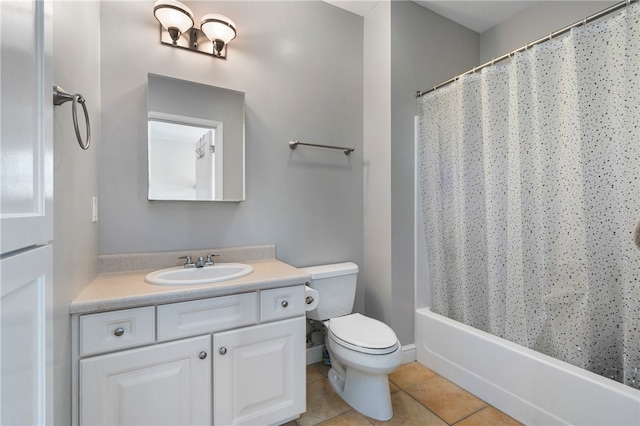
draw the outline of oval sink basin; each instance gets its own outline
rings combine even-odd
[[[245,276],[251,273],[253,269],[250,265],[235,263],[220,263],[213,266],[208,266],[200,268],[185,268],[181,266],[159,270],[148,274],[144,279],[148,283],[158,285],[170,285],[174,286],[185,285],[195,285],[215,283],[234,279]]]

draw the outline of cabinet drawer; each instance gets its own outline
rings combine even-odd
[[[200,300],[170,304],[158,306],[158,337],[160,341],[229,329],[258,323],[257,293],[254,292]]]
[[[281,319],[289,318],[305,314],[305,296],[304,285],[296,286],[266,290],[260,291],[260,318],[261,322],[266,322]]]
[[[80,355],[82,356],[131,347],[154,342],[155,338],[155,323],[154,306],[131,309],[80,316]]]

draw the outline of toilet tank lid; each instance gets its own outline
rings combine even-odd
[[[357,273],[358,271],[358,267],[355,263],[349,262],[342,263],[332,264],[298,268],[310,275],[313,280],[318,279],[327,278]]]

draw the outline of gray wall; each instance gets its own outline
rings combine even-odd
[[[398,331],[401,342],[412,344],[414,320],[412,312],[415,308],[414,291],[414,182],[415,178],[414,165],[415,150],[414,119],[417,113],[416,91],[426,89],[474,66],[478,62],[479,34],[411,2],[391,2],[391,216],[391,231],[392,307],[392,327]]]
[[[224,13],[237,23],[238,37],[229,45],[227,61],[159,44],[159,26],[152,13],[154,1],[108,1],[101,3],[102,139],[100,191],[101,195],[101,253],[147,252],[276,243],[278,259],[298,266],[350,260],[362,265],[363,170],[362,151],[363,112],[362,69],[363,18],[322,2],[189,2],[197,20],[206,13]],[[147,201],[146,82],[148,72],[246,92],[246,201],[241,203]],[[352,146],[357,150],[348,157],[340,151],[303,147],[290,151],[288,141],[294,139],[314,143]],[[363,298],[360,290],[355,309],[362,310]]]
[[[365,222],[364,248],[365,254],[364,282],[366,286],[365,313],[392,326],[402,344],[414,343],[414,228],[413,223],[414,199],[414,117],[417,113],[415,92],[434,85],[457,73],[465,71],[477,63],[479,47],[478,34],[411,2],[380,2],[365,18]]]
[[[97,223],[92,223],[91,196],[98,196],[100,137],[100,97],[99,86],[100,74],[99,49],[100,7],[98,2],[54,1],[53,6],[53,65],[54,83],[71,92],[79,92],[85,97],[89,111],[92,131],[92,141],[89,150],[83,151],[79,146],[73,129],[71,103],[54,108],[54,290],[54,424],[63,425],[71,423],[71,348],[69,303],[97,275],[99,227]],[[82,125],[82,112],[79,112],[79,119]]]
[[[391,27],[389,2],[379,2],[364,18],[364,163],[364,252],[365,264],[359,276],[365,287],[365,315],[384,321],[391,326],[391,304],[392,293],[391,268],[391,190],[390,186],[391,160],[391,123],[390,118],[391,100]]]
[[[413,342],[413,117],[416,113],[414,93],[603,8],[613,2],[543,2],[480,35],[480,48],[477,35],[410,2],[392,2],[365,28],[367,20],[321,2],[189,2],[197,18],[208,12],[228,14],[238,25],[239,37],[231,43],[227,62],[159,45],[159,27],[152,15],[151,1],[54,2],[54,82],[67,89],[80,92],[88,99],[94,140],[89,151],[81,151],[74,138],[69,104],[54,109],[55,187],[54,260],[55,424],[70,424],[70,338],[68,304],[96,275],[98,254],[188,249],[276,243],[279,258],[298,266],[350,260],[360,264],[367,279],[367,304],[365,309],[364,285],[360,284],[355,309],[392,324],[403,344]],[[247,199],[244,203],[146,202],[146,75],[150,72],[246,92]],[[286,146],[289,139],[353,146],[357,150],[349,158],[340,152],[301,147],[293,152]],[[100,248],[98,244],[98,224],[91,223],[90,196],[100,195]],[[362,40],[366,37],[381,37],[391,48],[384,49]],[[376,25],[381,25],[384,32],[376,35]],[[364,246],[370,255],[364,265]],[[363,222],[370,222],[365,236]]]
[[[505,21],[482,33],[480,39],[480,62],[484,63],[547,35],[568,25],[581,20],[618,2],[617,1],[541,1],[522,11]]]

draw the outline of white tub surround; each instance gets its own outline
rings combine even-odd
[[[528,425],[569,424],[570,425],[640,425],[640,391],[580,368],[489,334],[434,313],[428,307],[416,310],[416,331],[417,361],[426,366],[516,419]]]

